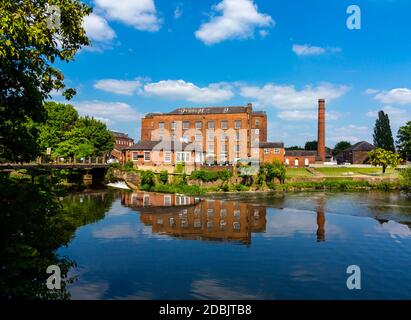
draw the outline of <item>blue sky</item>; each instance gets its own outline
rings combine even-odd
[[[94,0],[86,2],[94,7],[94,13],[84,21],[84,25],[93,44],[93,48],[83,48],[72,63],[61,65],[68,85],[77,89],[78,94],[71,102],[81,114],[88,114],[107,122],[110,129],[126,132],[138,141],[140,133],[140,119],[146,112],[167,112],[177,107],[243,105],[251,101],[256,108],[267,112],[269,121],[269,137],[271,141],[284,141],[286,145],[299,145],[316,138],[316,100],[324,97],[327,102],[327,145],[331,147],[341,140],[357,141],[364,140],[372,141],[372,133],[377,111],[383,108],[389,114],[394,135],[400,125],[411,119],[411,19],[411,3],[406,0],[370,0],[354,1],[336,0],[288,1],[272,0]],[[354,4],[361,8],[361,30],[347,29],[347,7]]]

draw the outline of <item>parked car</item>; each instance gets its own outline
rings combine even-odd
[[[111,158],[107,160],[107,164],[110,164],[119,163],[119,160],[115,158]]]

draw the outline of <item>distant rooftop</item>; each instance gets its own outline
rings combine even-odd
[[[259,145],[260,148],[284,148],[284,143],[282,142],[260,142]]]
[[[148,116],[163,115],[172,115],[195,114],[228,114],[245,113],[247,110],[247,106],[213,106],[211,107],[197,107],[179,108],[175,109],[170,112],[166,113],[149,113]],[[265,111],[253,111],[253,114],[259,115],[257,114],[265,115]]]
[[[127,135],[129,134],[113,131],[110,132],[116,137],[121,138],[125,138],[132,139]]]
[[[365,141],[361,141],[344,150],[345,151],[371,151],[375,149],[376,147],[373,145]]]

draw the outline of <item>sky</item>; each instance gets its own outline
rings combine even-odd
[[[384,110],[390,117],[394,138],[399,127],[411,119],[411,2],[407,0],[281,0],[85,0],[93,9],[93,13],[84,20],[83,25],[92,43],[92,47],[81,49],[72,62],[59,65],[65,75],[67,85],[77,90],[77,96],[71,101],[80,114],[93,116],[107,123],[109,129],[127,133],[137,141],[140,137],[140,120],[147,112],[167,112],[179,107],[222,106],[253,104],[255,110],[266,110],[268,118],[268,135],[270,141],[283,141],[287,146],[302,145],[307,141],[316,139],[317,125],[317,100],[322,98],[326,99],[326,146],[333,147],[338,141],[347,140],[353,143],[364,140],[372,142],[372,133],[378,110]],[[357,10],[347,13],[347,9],[354,4]],[[57,93],[53,100],[64,101]]]

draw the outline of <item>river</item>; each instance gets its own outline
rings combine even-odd
[[[77,266],[72,268],[69,273],[78,279],[67,287],[72,299],[411,299],[411,200],[403,194],[379,192],[334,193],[246,194],[215,195],[204,199],[180,196],[119,191],[102,191],[89,194],[72,195],[64,200],[67,205],[74,207],[105,202],[107,206],[99,217],[78,228],[68,245],[58,249],[57,254],[76,262]],[[361,273],[361,290],[347,289],[347,268],[351,265],[359,266]]]

